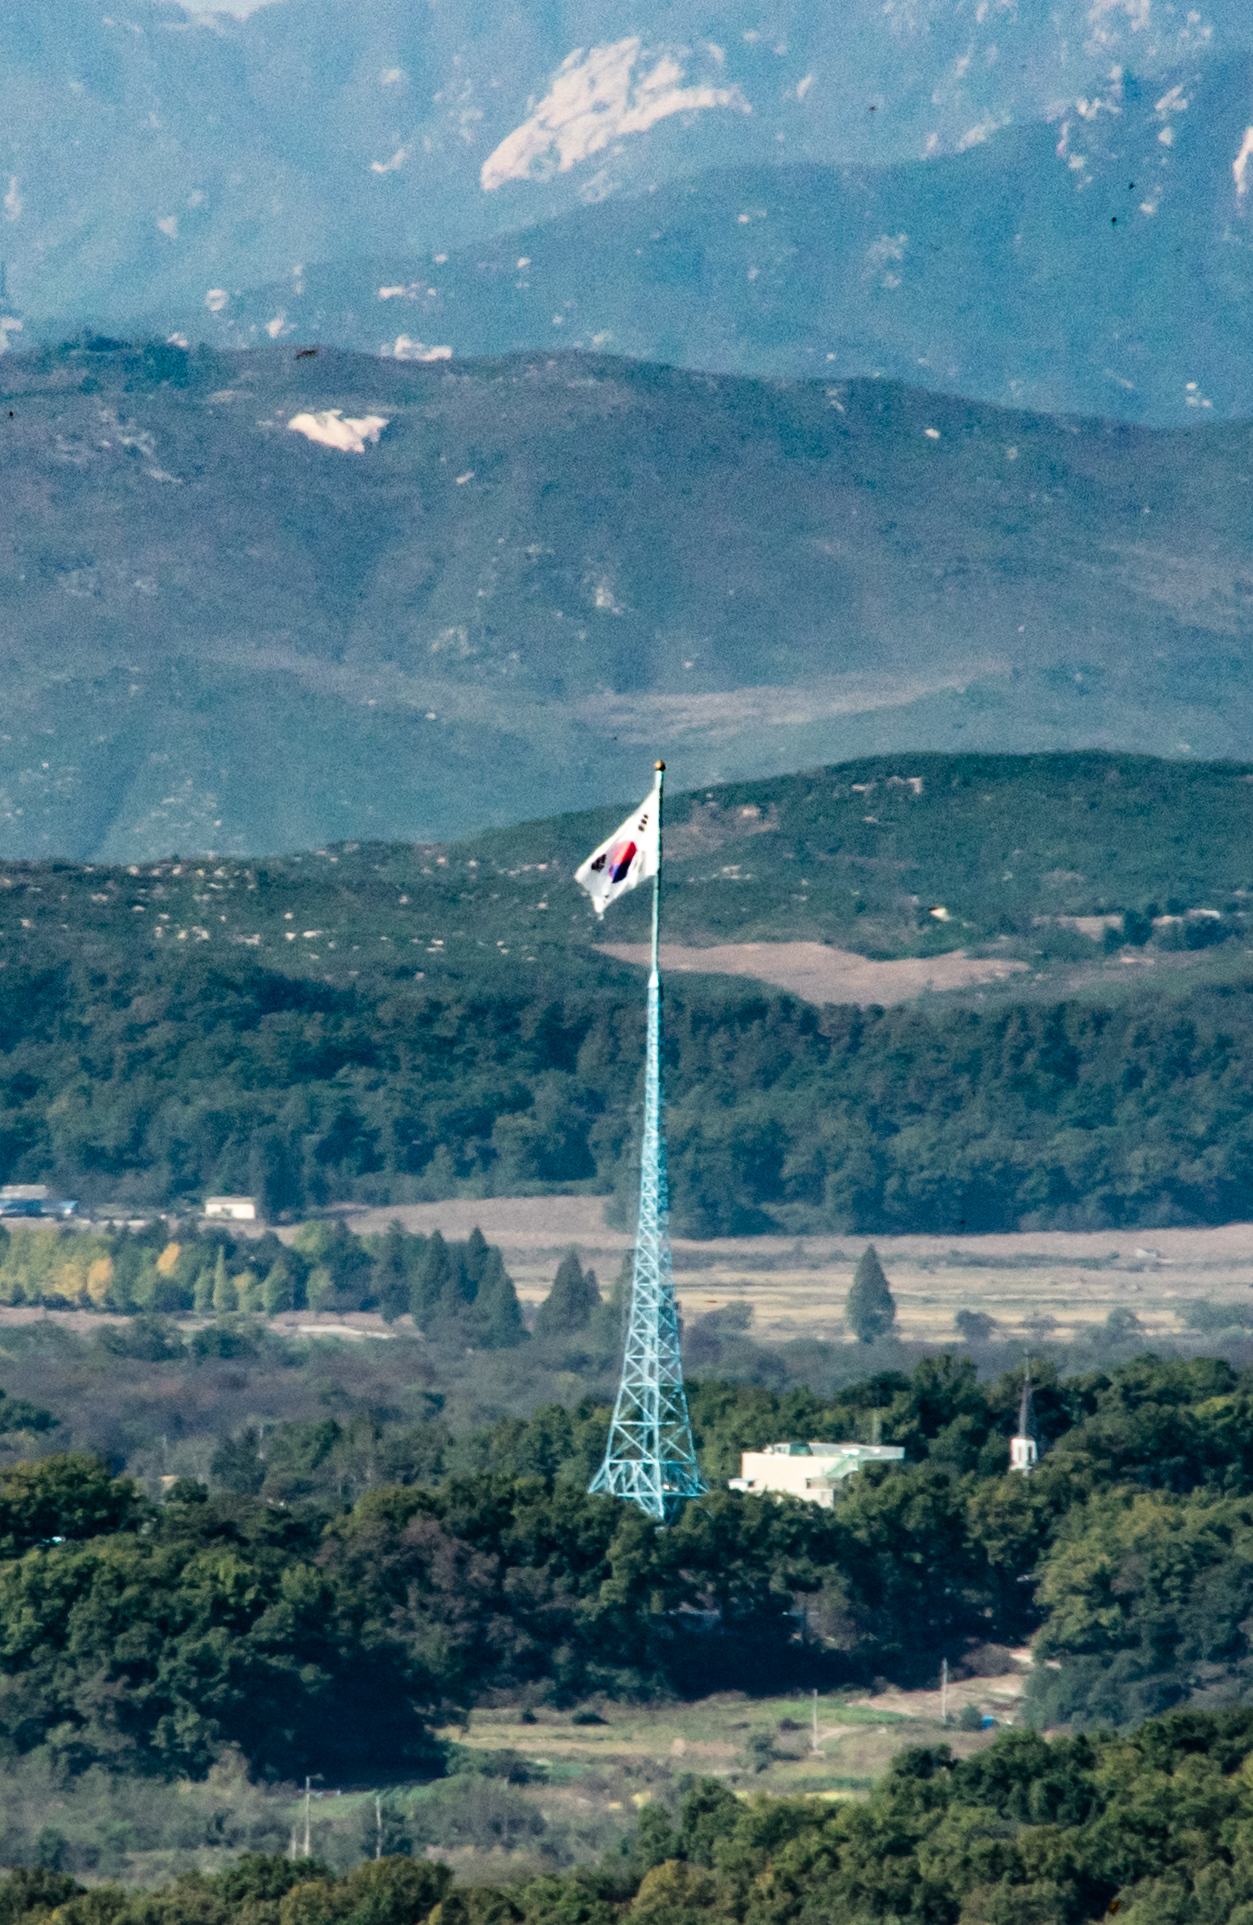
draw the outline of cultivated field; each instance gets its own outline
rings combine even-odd
[[[904,1745],[945,1741],[976,1749],[981,1735],[957,1731],[956,1721],[968,1703],[1003,1724],[1013,1724],[1030,1659],[1024,1651],[1021,1664],[1002,1674],[951,1681],[947,1693],[948,1726],[942,1723],[941,1687],[908,1692],[888,1689],[868,1698],[831,1695],[752,1698],[731,1692],[688,1703],[636,1706],[607,1701],[596,1706],[597,1723],[572,1723],[569,1714],[542,1708],[522,1722],[518,1708],[474,1710],[466,1728],[451,1728],[443,1735],[480,1750],[508,1749],[540,1765],[619,1766],[630,1763],[732,1779],[780,1795],[793,1791],[831,1793],[866,1788]],[[771,1738],[771,1756],[762,1740]]]
[[[905,1002],[927,991],[935,993],[1006,981],[1029,970],[1026,962],[1006,956],[972,956],[961,950],[927,958],[874,959],[823,942],[786,942],[729,944],[701,948],[662,944],[660,962],[666,973],[723,974],[756,979],[815,1004],[884,1006]],[[650,954],[646,944],[601,944],[601,953],[646,968]]]

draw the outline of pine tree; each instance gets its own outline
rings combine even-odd
[[[412,1282],[410,1306],[414,1318],[421,1329],[439,1315],[452,1275],[452,1265],[447,1244],[437,1229],[429,1240]]]
[[[592,1350],[601,1354],[608,1360],[620,1355],[627,1327],[633,1283],[634,1254],[628,1249],[622,1257],[618,1271],[607,1297],[600,1300],[590,1318],[587,1340]]]
[[[236,1280],[236,1287],[238,1307],[242,1312],[253,1313],[260,1312],[263,1306],[262,1289],[262,1281],[258,1273],[247,1268]]]
[[[469,1286],[468,1296],[476,1294],[483,1276],[491,1247],[487,1242],[480,1228],[475,1226],[465,1244],[463,1257],[464,1273]]]
[[[467,1330],[472,1333],[479,1346],[487,1349],[510,1348],[524,1340],[526,1335],[514,1284],[505,1269],[500,1250],[489,1246],[483,1265],[481,1279],[474,1305],[463,1315]]]
[[[874,1245],[868,1245],[859,1259],[845,1307],[845,1316],[859,1342],[870,1345],[889,1332],[895,1322],[896,1308],[889,1284]]]
[[[273,1131],[255,1136],[250,1147],[249,1170],[250,1190],[257,1200],[262,1215],[268,1222],[275,1222],[284,1216],[298,1213],[304,1204],[304,1189],[299,1140],[283,1137]]]
[[[320,1263],[310,1271],[306,1284],[306,1296],[309,1309],[316,1314],[333,1308],[337,1292],[335,1279],[329,1267]]]
[[[193,1285],[193,1307],[196,1314],[207,1315],[213,1307],[214,1270],[206,1265],[198,1274]]]
[[[473,1302],[477,1293],[477,1278],[471,1273],[468,1256],[471,1246],[465,1242],[453,1242],[447,1246],[448,1272],[441,1294],[439,1309],[442,1316],[455,1318]]]
[[[235,1284],[226,1271],[224,1252],[219,1247],[213,1275],[212,1305],[215,1315],[220,1316],[233,1312],[237,1307],[237,1294]]]
[[[562,1259],[550,1291],[537,1313],[534,1329],[535,1337],[542,1341],[559,1341],[569,1335],[586,1329],[596,1308],[600,1305],[601,1298],[594,1270],[583,1271],[577,1251],[572,1249]]]
[[[280,1257],[272,1266],[262,1283],[262,1305],[266,1315],[271,1317],[294,1308],[294,1292],[291,1275],[286,1263]]]
[[[410,1242],[417,1246],[417,1239],[409,1239],[400,1223],[393,1221],[385,1234],[375,1267],[373,1286],[382,1316],[389,1322],[405,1314],[410,1309]]]

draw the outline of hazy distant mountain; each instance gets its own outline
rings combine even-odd
[[[282,336],[419,359],[574,345],[727,372],[799,375],[879,373],[998,402],[1168,424],[1203,409],[1230,416],[1253,414],[1253,363],[1247,319],[1253,298],[1253,154],[1233,172],[1253,105],[1253,58],[1208,66],[1197,85],[1122,79],[1056,125],[1010,128],[959,156],[887,167],[762,166],[718,171],[568,214],[522,234],[482,241],[439,260],[400,253],[307,269],[299,295],[282,282],[233,299],[214,317],[197,308],[164,311],[153,322],[233,347]]]
[[[144,1],[2,0],[0,17],[0,230],[12,304],[3,318],[65,323],[177,309],[206,320],[251,286],[286,288],[293,303],[311,266],[388,252],[423,258],[714,170],[777,165],[871,169],[972,150],[1004,129],[1047,120],[1070,162],[1112,139],[1106,123],[1138,126],[1169,86],[1180,90],[1153,130],[1152,159],[1170,158],[1157,136],[1195,125],[1191,94],[1211,65],[1253,48],[1253,11],[1241,0],[1191,7],[1182,0],[1076,0],[974,6],[960,0],[857,0],[820,8],[789,0],[687,0],[622,9],[603,0],[447,0],[437,8],[399,6],[395,0],[280,0],[241,19]],[[1235,248],[1247,240],[1247,206],[1230,173],[1243,138],[1224,108],[1226,203],[1208,197],[1197,212],[1203,230],[1229,222]],[[894,209],[885,244],[916,218]],[[920,181],[923,224],[940,210]],[[919,262],[907,256],[902,286],[912,286]],[[822,228],[796,244],[825,250]],[[1128,112],[1136,88],[1147,109]]]
[[[1026,749],[1116,745],[1170,754],[1245,755],[1253,730],[1253,455],[1247,427],[1208,421],[1171,433],[1002,412],[874,382],[755,383],[574,356],[535,356],[448,368],[271,347],[252,356],[77,350],[0,362],[0,623],[5,697],[0,722],[0,853],[139,858],[163,851],[283,849],[351,836],[440,837],[630,795],[660,751],[681,787],[908,747]]]

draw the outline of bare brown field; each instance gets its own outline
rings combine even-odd
[[[1005,981],[1029,968],[1025,962],[1007,957],[973,957],[961,950],[930,958],[875,960],[821,942],[799,942],[733,944],[701,948],[662,944],[659,956],[666,972],[734,975],[760,980],[815,1004],[882,1006],[904,1002],[926,991],[938,992]],[[599,951],[620,961],[647,967],[650,951],[645,944],[602,944]]]
[[[955,1335],[954,1317],[962,1308],[984,1311],[1013,1335],[1067,1339],[1119,1309],[1131,1309],[1149,1337],[1167,1338],[1181,1331],[1183,1311],[1196,1300],[1247,1305],[1253,1285],[1253,1224],[1232,1224],[1216,1228],[1127,1232],[1040,1232],[968,1237],[890,1237],[874,1239],[893,1285],[901,1337],[913,1341],[948,1341]],[[844,1340],[843,1306],[857,1258],[869,1239],[854,1237],[758,1238],[674,1241],[678,1297],[687,1320],[735,1300],[751,1304],[758,1339],[777,1342],[802,1337]],[[562,1253],[574,1245],[605,1283],[615,1275],[631,1235],[605,1227],[603,1198],[563,1196],[452,1201],[379,1210],[345,1209],[346,1220],[357,1230],[379,1230],[397,1218],[409,1229],[463,1238],[477,1223],[491,1242],[500,1243],[524,1304],[543,1299]]]

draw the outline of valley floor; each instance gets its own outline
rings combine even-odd
[[[1186,1311],[1198,1302],[1232,1305],[1234,1325],[1253,1312],[1253,1222],[1209,1228],[1122,1232],[1031,1232],[963,1238],[918,1236],[875,1238],[896,1298],[899,1336],[910,1342],[952,1342],[958,1310],[977,1310],[994,1318],[1004,1332],[1033,1341],[1072,1339],[1104,1323],[1111,1311],[1128,1311],[1137,1318],[1144,1336],[1162,1341],[1184,1334]],[[847,1340],[842,1308],[865,1238],[758,1238],[673,1242],[677,1292],[686,1323],[735,1301],[751,1305],[755,1339],[774,1344],[802,1338]],[[524,1305],[544,1298],[561,1254],[574,1244],[607,1286],[631,1245],[631,1235],[605,1225],[605,1198],[567,1196],[463,1200],[371,1210],[346,1207],[345,1218],[357,1232],[381,1230],[398,1218],[407,1229],[462,1239],[477,1223],[491,1243],[499,1244]],[[356,1316],[343,1321],[366,1328],[379,1320]]]

